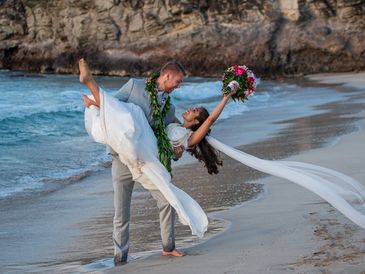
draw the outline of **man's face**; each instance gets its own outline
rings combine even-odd
[[[168,93],[170,93],[175,89],[180,87],[182,83],[184,77],[183,73],[179,72],[170,72],[165,75],[164,87],[164,91]]]

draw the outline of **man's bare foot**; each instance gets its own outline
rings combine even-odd
[[[182,257],[186,255],[185,253],[176,249],[173,250],[169,252],[163,251],[162,254],[164,256],[181,257]]]
[[[80,83],[87,84],[87,82],[91,81],[92,79],[92,74],[91,74],[88,66],[86,61],[83,58],[79,60],[80,79]]]

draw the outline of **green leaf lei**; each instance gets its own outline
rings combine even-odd
[[[157,143],[159,151],[159,158],[160,162],[164,165],[169,172],[171,172],[171,160],[173,153],[171,147],[170,142],[166,133],[165,128],[164,119],[166,115],[170,108],[170,98],[169,96],[162,111],[161,110],[157,99],[158,91],[157,93],[156,81],[160,74],[159,72],[154,72],[149,79],[146,80],[146,90],[149,94],[151,103],[153,123],[152,128],[154,132],[157,139]]]

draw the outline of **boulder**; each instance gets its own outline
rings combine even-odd
[[[219,76],[225,67],[234,64],[246,64],[261,76],[286,75],[294,75],[310,73],[361,70],[365,69],[365,0],[328,0],[324,1],[296,0],[292,1],[284,0],[259,1],[243,0],[238,1],[176,0],[126,0],[122,1],[112,0],[99,1],[95,0],[0,0],[0,68],[66,73],[77,73],[77,59],[82,56],[88,59],[94,72],[102,74],[135,75],[145,75],[158,68],[165,62],[172,59],[179,59],[185,66],[189,74],[204,76]]]

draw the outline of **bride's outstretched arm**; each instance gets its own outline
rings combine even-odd
[[[205,136],[215,121],[216,121],[223,110],[226,104],[230,98],[235,92],[232,92],[228,94],[223,96],[222,100],[220,102],[209,116],[197,130],[193,132],[188,142],[189,147],[193,146],[199,143]]]

